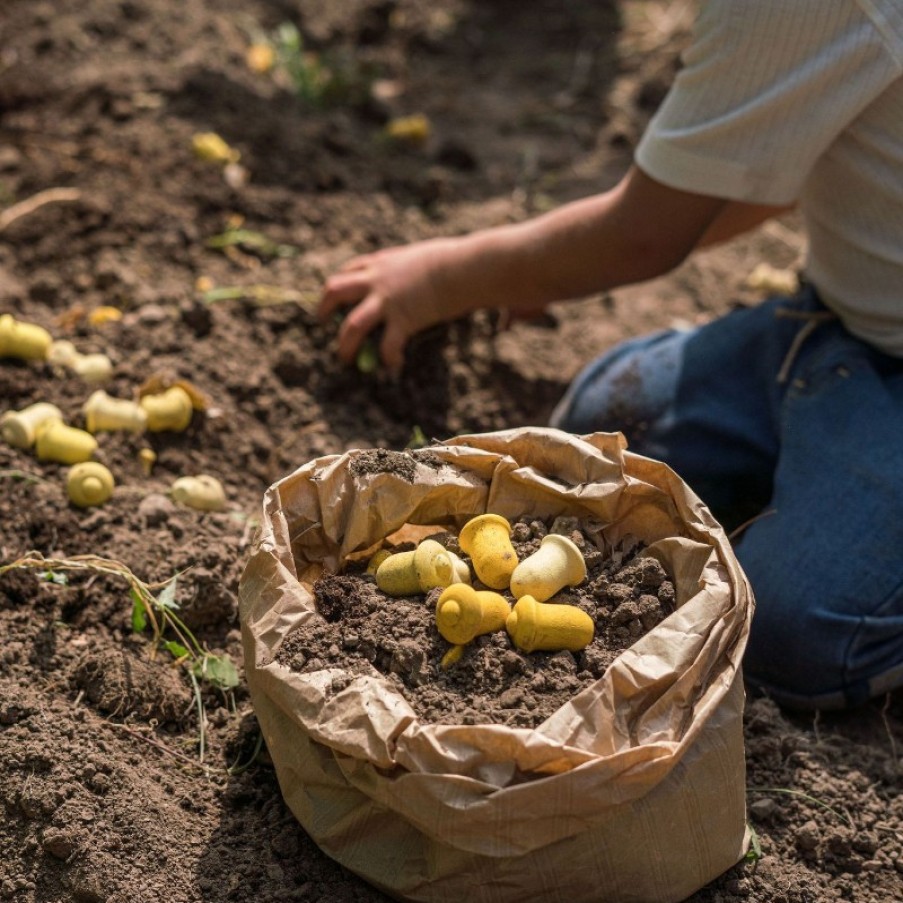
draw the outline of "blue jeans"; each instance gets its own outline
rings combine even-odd
[[[736,538],[734,550],[753,587],[757,603],[744,664],[745,679],[786,705],[821,708],[852,706],[903,684],[903,359],[888,356],[850,335],[822,306],[813,290],[806,287],[796,299],[774,298],[754,308],[737,310],[709,324],[687,331],[668,331],[622,343],[583,370],[553,414],[552,425],[571,432],[622,431],[633,451],[668,463],[708,505],[728,530],[762,511]]]

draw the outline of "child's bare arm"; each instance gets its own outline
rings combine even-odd
[[[634,166],[614,190],[569,204],[527,222],[477,232],[460,238],[438,239],[378,252],[353,259],[326,283],[319,314],[325,319],[341,307],[352,307],[339,330],[339,353],[343,360],[352,360],[365,336],[381,323],[384,329],[380,352],[389,369],[400,369],[405,343],[414,334],[435,323],[454,319],[482,307],[532,311],[553,301],[575,298],[661,275],[680,263],[696,246],[727,203],[722,199],[679,191],[655,181]]]
[[[728,202],[722,209],[719,214],[706,230],[697,245],[697,249],[706,248],[734,238],[760,225],[770,219],[793,210],[795,205],[774,206],[768,205],[756,205],[739,202]]]

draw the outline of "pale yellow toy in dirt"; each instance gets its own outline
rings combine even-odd
[[[466,644],[478,636],[503,629],[511,612],[511,604],[505,597],[491,590],[479,591],[464,583],[455,583],[443,590],[436,604],[436,622],[439,632],[447,641],[456,645]]]
[[[510,539],[511,533],[511,525],[504,517],[494,514],[483,514],[469,520],[460,532],[459,541],[462,550],[470,556],[474,570],[478,579],[487,586],[497,590],[508,588],[511,575],[518,563],[517,556]]]
[[[98,448],[97,440],[87,431],[66,425],[60,421],[52,420],[41,425],[36,432],[35,451],[38,459],[44,461],[54,461],[70,465],[88,461]]]
[[[11,314],[0,315],[0,357],[10,357],[26,360],[44,360],[53,341],[52,337],[48,331],[39,325],[17,321]]]
[[[113,366],[111,359],[104,353],[95,353],[83,354],[76,349],[73,343],[67,340],[59,340],[53,342],[47,353],[47,359],[50,363],[64,366],[89,383],[102,383],[109,379],[112,374]]]
[[[472,578],[469,566],[465,561],[453,552],[445,550],[452,562],[454,570],[454,578],[456,582],[471,584]]]
[[[119,399],[112,397],[102,390],[96,390],[88,399],[83,407],[87,430],[92,433],[103,431],[123,431],[140,433],[145,430],[147,423],[147,414],[139,404],[129,399]]]
[[[576,586],[586,578],[587,570],[583,555],[575,543],[564,536],[557,534],[548,534],[542,540],[539,549],[519,563],[511,575],[510,590],[517,600],[528,594],[541,603],[549,599],[566,586]]]
[[[104,465],[97,462],[88,461],[74,465],[70,470],[67,479],[67,493],[73,504],[79,507],[88,507],[102,505],[112,496],[115,484],[112,473]]]
[[[195,476],[189,476],[178,478],[172,485],[170,492],[172,500],[197,510],[208,511],[218,511],[224,509],[226,502],[225,492],[221,483],[214,476],[203,474]]]
[[[393,597],[413,595],[439,587],[448,587],[455,579],[455,568],[451,558],[445,548],[435,540],[426,539],[421,542],[415,550],[391,554],[376,569],[376,582],[380,590]]]
[[[152,475],[153,469],[157,459],[157,454],[153,449],[146,447],[139,450],[138,454],[138,458],[143,474],[148,477]]]
[[[506,629],[515,646],[523,652],[568,650],[574,652],[583,649],[592,641],[594,634],[594,621],[586,612],[575,606],[538,601],[526,594],[518,600],[506,621]]]
[[[58,407],[49,403],[39,402],[17,411],[7,411],[0,418],[0,434],[5,442],[11,446],[22,450],[30,448],[35,444],[37,432],[42,425],[52,421],[63,422],[62,413]]]
[[[187,392],[179,386],[173,386],[162,393],[146,395],[141,398],[139,403],[146,413],[147,419],[147,429],[152,432],[170,431],[175,432],[185,431],[190,423],[193,415],[194,408],[191,398]]]

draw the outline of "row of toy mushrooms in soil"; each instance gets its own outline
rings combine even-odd
[[[0,435],[7,444],[19,449],[34,450],[37,459],[71,465],[66,478],[66,489],[70,502],[79,507],[100,506],[111,498],[115,485],[113,474],[105,465],[92,459],[99,446],[95,433],[122,431],[135,433],[172,431],[181,433],[190,425],[195,409],[204,402],[186,383],[177,383],[140,396],[138,400],[114,398],[101,389],[94,391],[83,406],[85,430],[66,424],[59,408],[48,402],[38,402],[17,411],[11,410],[0,415]],[[101,382],[110,376],[113,364],[104,354],[81,355],[68,340],[55,341],[49,332],[39,325],[19,321],[7,314],[0,317],[0,358],[17,358],[23,360],[44,360],[67,366],[91,384]],[[202,475],[180,477],[174,481],[169,493],[173,500],[200,510],[220,510],[226,505],[223,487],[214,476]],[[146,474],[150,474],[156,456],[152,449],[145,447],[138,453]]]
[[[516,647],[523,652],[567,650],[577,652],[594,640],[594,621],[586,612],[574,605],[550,602],[562,588],[578,586],[587,576],[587,567],[581,551],[569,538],[552,532],[544,537],[538,549],[520,562],[511,540],[512,527],[506,518],[490,512],[468,520],[459,534],[460,549],[468,555],[477,580],[489,589],[474,589],[469,565],[434,539],[424,539],[411,551],[391,553],[383,549],[372,557],[367,567],[381,591],[390,596],[407,596],[442,588],[434,612],[439,633],[453,646],[441,661],[446,668],[459,659],[466,645],[479,636],[505,629]],[[507,589],[516,600],[514,605],[501,593]]]

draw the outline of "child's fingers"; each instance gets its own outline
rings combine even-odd
[[[371,259],[371,255],[360,255],[347,261],[339,268],[338,273],[344,273],[358,271],[369,266]]]
[[[353,361],[364,339],[383,319],[383,304],[381,299],[373,295],[369,295],[360,303],[349,312],[341,324],[338,335],[338,352],[340,359],[347,363]]]
[[[390,373],[395,376],[400,374],[403,365],[405,344],[411,335],[396,321],[387,319],[380,346],[380,356]]]
[[[361,270],[355,272],[335,274],[326,281],[317,312],[320,320],[325,322],[339,308],[357,302],[366,297],[370,289],[370,281]]]

